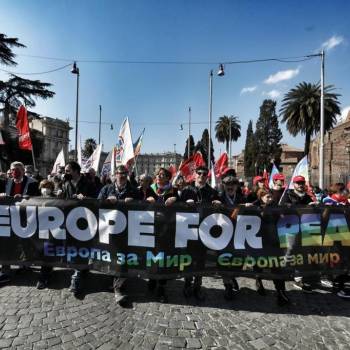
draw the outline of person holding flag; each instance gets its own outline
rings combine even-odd
[[[284,184],[285,182],[285,176],[281,173],[275,173],[272,177],[272,186],[270,186],[271,190],[272,198],[275,203],[279,203],[280,200],[285,190]]]

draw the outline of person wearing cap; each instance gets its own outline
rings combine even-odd
[[[120,201],[126,202],[130,202],[134,200],[141,199],[140,194],[136,188],[134,188],[128,180],[128,169],[123,165],[116,166],[115,180],[114,184],[105,185],[101,190],[98,196],[98,200],[106,200],[111,203],[114,204]],[[125,283],[128,278],[120,277],[113,277],[113,282],[112,286],[114,293],[115,297],[115,301],[122,307],[128,307],[130,303],[129,298],[125,290]]]
[[[216,205],[221,204],[218,193],[215,189],[211,188],[207,182],[208,176],[209,171],[207,167],[203,166],[196,167],[195,180],[194,185],[190,185],[184,188],[181,194],[180,201],[185,202],[189,204],[203,203],[212,204]],[[202,285],[202,277],[198,275],[194,277],[194,282],[192,277],[185,277],[185,283],[183,292],[185,297],[189,297],[193,294],[197,300],[202,301],[206,298],[201,287]],[[203,262],[199,260],[199,264],[202,264]],[[203,256],[205,256],[205,251],[203,251]]]
[[[245,199],[241,191],[237,178],[231,175],[224,175],[222,179],[223,191],[219,194],[219,198],[220,202],[230,209],[234,208],[241,204],[245,204]],[[224,297],[227,300],[233,300],[234,296],[239,290],[239,286],[237,281],[235,277],[226,277],[226,275],[223,279],[223,283],[225,288]]]
[[[258,175],[253,178],[253,187],[251,192],[247,197],[247,203],[254,203],[257,199],[257,193],[259,189],[265,189],[265,180],[262,176]]]
[[[300,175],[299,175],[297,176],[296,176],[292,179],[293,183],[293,189],[291,189],[287,190],[285,194],[281,200],[281,205],[287,204],[300,205],[307,205],[313,203],[313,201],[311,197],[307,194],[306,189],[306,182],[304,177]]]
[[[285,181],[285,177],[284,174],[280,173],[276,173],[278,174],[274,174],[272,178],[273,182],[273,187],[271,190],[272,198],[275,203],[278,204],[283,194],[285,189],[284,185]]]
[[[281,200],[280,205],[310,205],[315,204],[312,199],[306,192],[306,181],[304,177],[300,175],[293,177],[292,182],[293,180],[293,188],[286,191]],[[306,293],[312,293],[313,289],[311,285],[314,282],[313,279],[306,279],[297,275],[294,279],[295,280],[294,287]]]

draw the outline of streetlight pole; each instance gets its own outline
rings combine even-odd
[[[77,75],[77,82],[76,101],[76,111],[75,130],[75,159],[77,162],[78,158],[78,123],[79,103],[79,80],[80,74],[79,69],[76,64],[76,62],[75,61],[71,70],[71,73]]]
[[[209,77],[209,122],[208,139],[209,137],[208,144],[208,166],[209,172],[210,174],[211,166],[211,139],[212,119],[212,105],[213,85],[213,70],[210,70]],[[217,74],[218,76],[222,76],[226,73],[224,73],[224,68],[223,64],[220,64],[218,73]]]
[[[231,142],[231,137],[232,139],[231,132],[232,132],[231,129],[231,124],[232,120],[230,115],[229,117],[229,159],[228,164],[230,168],[231,166],[231,145],[232,147]]]
[[[321,84],[320,88],[321,88],[320,110],[320,138],[319,159],[319,186],[322,190],[323,189],[324,183],[324,61],[325,57],[324,50],[322,50],[320,55],[321,57]]]
[[[98,144],[100,144],[101,136],[101,116],[102,108],[100,104],[99,106],[99,131]]]
[[[189,120],[188,135],[188,158],[190,158],[190,141],[191,125],[191,107],[189,107]]]

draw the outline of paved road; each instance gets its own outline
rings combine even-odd
[[[293,289],[291,283],[287,284],[292,303],[286,307],[277,307],[272,282],[266,282],[267,296],[262,297],[255,292],[253,279],[239,278],[241,289],[233,302],[226,302],[223,298],[223,287],[220,279],[212,278],[204,278],[203,282],[206,289],[207,299],[202,305],[182,297],[183,280],[168,282],[169,304],[159,304],[153,295],[149,293],[144,280],[131,280],[128,287],[132,290],[133,308],[123,309],[114,303],[114,294],[108,290],[110,279],[106,276],[90,272],[86,286],[87,293],[80,299],[75,299],[67,289],[70,273],[66,270],[55,271],[51,289],[40,291],[35,288],[38,271],[27,272],[23,275],[15,275],[11,283],[0,288],[0,348],[21,349],[168,349],[173,348],[210,349],[350,349],[350,302],[342,300],[328,291],[319,289],[314,295],[306,295]]]

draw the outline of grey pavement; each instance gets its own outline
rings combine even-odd
[[[288,294],[292,301],[290,305],[282,307],[277,306],[273,284],[269,281],[263,281],[267,291],[267,296],[259,296],[255,290],[254,279],[238,278],[241,289],[233,301],[228,302],[223,299],[223,287],[221,279],[212,277],[202,279],[208,299],[204,303],[198,303],[193,299],[186,300],[182,294],[183,280],[169,281],[167,285],[169,301],[166,305],[158,303],[155,296],[147,290],[147,286],[144,280],[130,280],[128,286],[133,303],[132,308],[123,309],[114,302],[114,295],[109,289],[111,278],[98,273],[89,273],[85,281],[86,293],[80,299],[76,299],[68,290],[70,271],[61,269],[54,272],[50,290],[37,290],[35,286],[39,271],[30,271],[20,275],[14,275],[11,283],[4,285],[0,288],[0,349],[98,349],[102,350],[117,349],[241,349],[350,349],[350,301],[342,300],[328,290],[318,289],[315,294],[307,295],[293,289],[292,283],[287,283]]]

